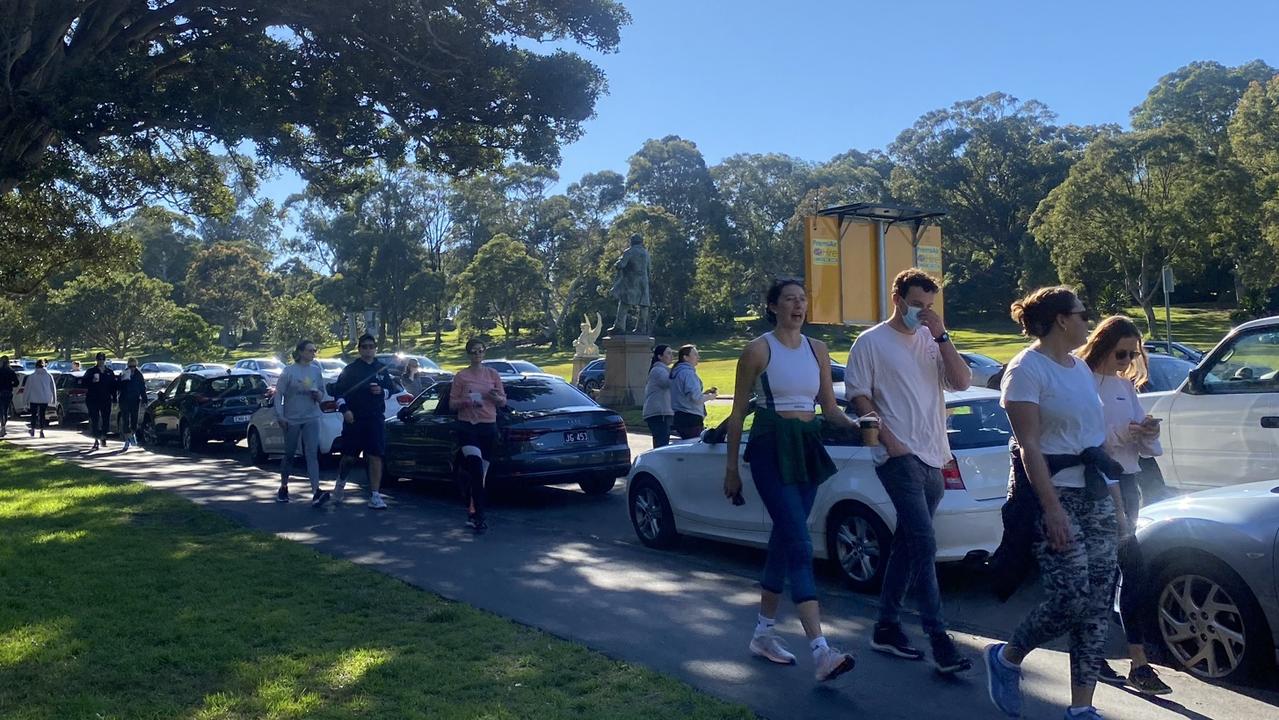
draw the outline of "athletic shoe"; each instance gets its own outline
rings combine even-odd
[[[285,489],[278,489],[276,496],[276,503],[286,503],[290,502],[289,492]]]
[[[752,654],[778,664],[789,665],[796,664],[796,657],[790,653],[781,639],[775,634],[771,632],[765,635],[755,635],[748,646]]]
[[[34,427],[33,427],[29,429],[29,434],[30,438],[35,436],[35,431]]]
[[[312,506],[317,508],[321,507],[332,497],[328,491],[321,491],[314,494],[311,502]]]
[[[381,493],[372,492],[368,503],[368,507],[376,509],[386,509],[387,506],[383,499]]]
[[[1020,717],[1022,698],[1020,687],[1021,674],[1019,669],[1010,667],[998,656],[1006,644],[1001,643],[987,645],[984,651],[984,658],[987,671],[988,691],[992,703],[1000,710],[1010,717]]]
[[[1149,695],[1164,695],[1172,692],[1172,688],[1162,681],[1152,667],[1148,665],[1144,665],[1132,669],[1128,677],[1129,683],[1141,693]]]
[[[131,441],[125,438],[123,445],[122,452],[127,452],[131,446]]]
[[[1126,684],[1126,679],[1112,668],[1108,662],[1103,661],[1101,665],[1098,677],[1098,681],[1114,686],[1121,687]]]
[[[44,430],[40,430],[39,437],[43,439],[43,438],[47,437],[45,436],[45,432]]]
[[[341,504],[344,497],[344,488],[342,484],[337,484],[332,491],[331,499],[334,504]]]
[[[1097,710],[1094,706],[1087,706],[1081,713],[1074,713],[1068,708],[1064,715],[1065,720],[1104,720]]]
[[[971,660],[961,654],[950,635],[943,632],[930,636],[934,664],[938,672],[944,674],[953,674],[970,670],[972,666]]]
[[[871,644],[873,650],[902,658],[913,660],[920,660],[924,658],[924,653],[911,645],[908,638],[898,623],[875,623]]]
[[[95,439],[92,448],[95,451],[99,449],[100,445],[99,446],[99,441]]]
[[[841,652],[831,647],[825,647],[817,659],[815,675],[818,682],[826,682],[834,679],[852,670],[856,663],[852,655]]]

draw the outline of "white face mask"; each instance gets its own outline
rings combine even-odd
[[[922,321],[919,316],[923,309],[921,308],[907,304],[903,317],[903,321],[909,330],[915,330],[922,326]]]

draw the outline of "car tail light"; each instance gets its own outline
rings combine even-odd
[[[509,428],[505,430],[506,439],[510,442],[527,442],[531,441],[537,437],[544,434],[549,431],[542,429],[517,428]]]
[[[620,420],[603,426],[603,430],[615,432],[616,440],[623,443],[627,442],[627,429],[624,420]]]
[[[68,395],[74,397],[79,397],[87,395],[87,390],[83,389],[73,389],[68,391]]]
[[[403,406],[410,405],[414,398],[413,394],[407,393],[402,393],[396,396],[396,399],[399,404]]]
[[[955,459],[953,457],[942,469],[945,490],[966,490],[959,467]]]
[[[337,402],[332,400],[325,401],[320,404],[321,411],[327,413],[332,413],[337,411]]]

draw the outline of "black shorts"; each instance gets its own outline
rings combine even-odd
[[[341,451],[343,456],[357,457],[362,451],[366,457],[384,457],[386,448],[385,422],[380,418],[361,418],[357,417],[354,423],[344,424],[341,436]]]

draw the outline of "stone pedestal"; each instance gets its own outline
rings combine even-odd
[[[572,362],[572,373],[569,379],[570,384],[576,384],[584,367],[594,360],[599,359],[599,355],[593,356],[577,356],[575,355]]]
[[[642,407],[651,358],[654,338],[644,335],[621,335],[602,338],[602,343],[606,360],[605,381],[598,399],[601,404],[615,410],[622,410]]]

